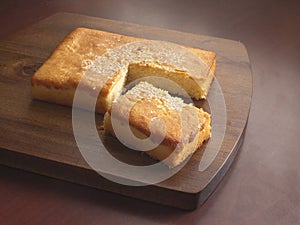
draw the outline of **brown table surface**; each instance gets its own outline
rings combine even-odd
[[[103,1],[99,0],[15,0],[11,1],[5,0],[0,2],[0,39],[12,33],[59,11],[74,12],[82,14],[124,21],[206,35],[238,40],[246,44],[252,65],[253,79],[253,99],[245,139],[238,156],[227,174],[216,190],[203,206],[191,212],[187,212],[172,208],[136,200],[105,192],[5,167],[0,165],[0,224],[44,224],[180,224],[272,224],[293,225],[300,224],[300,104],[300,1],[251,0],[245,1],[236,0],[216,1],[170,1],[154,0],[150,1],[124,0]]]

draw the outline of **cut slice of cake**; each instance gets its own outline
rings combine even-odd
[[[194,54],[209,70],[198,71],[192,74],[184,68],[186,64],[195,65],[194,60],[180,61],[180,54],[175,53],[178,49],[165,51],[163,47],[167,44],[154,44],[154,49],[152,44],[152,49],[149,54],[149,45],[151,49],[151,42],[143,44],[146,40],[139,38],[84,28],[77,28],[65,38],[33,76],[31,80],[31,90],[33,98],[65,105],[72,106],[75,92],[83,76],[87,77],[86,81],[83,83],[84,89],[83,97],[80,106],[84,108],[92,101],[95,94],[95,90],[101,89],[99,97],[97,93],[96,112],[103,113],[109,109],[113,100],[120,95],[127,78],[129,82],[137,78],[149,76],[161,76],[174,81],[183,87],[191,97],[196,99],[205,98],[214,74],[216,62],[216,53],[193,48],[184,48],[189,52]],[[187,57],[188,60],[193,57]]]
[[[148,138],[154,148],[145,152],[153,158],[162,161],[170,167],[174,167],[182,163],[185,159],[196,151],[202,144],[206,140],[210,137],[210,115],[202,110],[190,104],[184,103],[182,99],[177,97],[172,97],[167,91],[157,88],[146,82],[141,82],[114,101],[111,108],[104,116],[104,125],[105,131],[118,137],[121,142],[133,147],[133,149],[143,150],[143,141]],[[159,117],[159,123],[152,122]],[[136,142],[135,138],[140,138],[141,142]],[[162,143],[156,143],[160,139]],[[128,132],[128,127],[130,127],[130,132]]]

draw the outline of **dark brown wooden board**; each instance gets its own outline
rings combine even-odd
[[[194,209],[198,204],[202,204],[214,190],[228,169],[236,155],[243,138],[250,107],[252,92],[252,79],[249,58],[245,47],[239,42],[212,37],[198,35],[122,22],[67,13],[58,13],[27,28],[5,39],[0,41],[0,163],[9,166],[22,169],[44,175],[109,191],[136,198],[185,209]],[[181,171],[167,180],[157,184],[137,187],[117,184],[102,177],[92,170],[84,160],[77,147],[72,130],[72,117],[71,108],[39,101],[32,100],[30,94],[30,79],[34,72],[46,59],[64,37],[71,31],[78,27],[85,27],[145,38],[169,41],[184,45],[213,51],[217,52],[217,63],[216,76],[224,95],[227,113],[226,133],[220,150],[211,165],[204,171],[199,171],[198,166],[205,150],[205,145],[196,153]],[[111,137],[105,137],[111,151],[116,157],[130,160],[136,158],[136,153],[125,154],[120,143]],[[202,102],[203,107],[208,109],[206,102]],[[141,156],[143,160],[148,161],[145,157]],[[100,115],[97,119],[102,120]]]

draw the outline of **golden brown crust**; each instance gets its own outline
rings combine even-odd
[[[186,157],[196,151],[202,144],[206,140],[210,137],[210,115],[202,110],[191,105],[187,105],[178,99],[170,96],[164,97],[167,92],[160,90],[145,82],[141,82],[124,95],[120,96],[117,101],[113,103],[112,108],[106,114],[104,124],[105,130],[113,134],[114,132],[111,123],[111,115],[113,110],[113,117],[121,123],[126,121],[127,111],[130,110],[129,119],[130,127],[134,129],[138,133],[142,134],[146,137],[149,137],[151,133],[150,128],[150,124],[153,118],[160,118],[163,122],[166,129],[166,134],[163,129],[155,129],[155,135],[164,138],[159,148],[146,152],[148,154],[154,158],[162,160],[176,149],[177,153],[168,161],[168,165],[172,167],[183,161]],[[190,151],[182,160],[177,159],[178,155],[182,155],[184,151]],[[186,146],[194,140],[198,142],[188,150],[186,150]]]
[[[51,87],[59,89],[65,89],[76,88],[82,76],[84,70],[83,65],[83,60],[94,60],[96,56],[100,56],[108,50],[129,42],[128,37],[101,31],[84,28],[77,28],[68,35],[57,47],[47,60],[33,76],[31,81],[32,85],[41,85],[49,88]]]
[[[95,30],[84,28],[78,28],[73,31],[57,46],[56,50],[52,53],[48,59],[38,70],[34,75],[31,80],[32,89],[41,87],[48,88],[50,91],[56,89],[61,90],[61,94],[67,93],[68,100],[58,99],[55,96],[46,98],[44,100],[57,103],[70,105],[73,96],[69,96],[69,93],[74,92],[80,81],[85,71],[84,62],[89,60],[92,61],[98,56],[102,55],[109,50],[128,43],[145,40],[144,39],[116,34],[103,31]],[[106,99],[113,89],[114,85],[121,79],[120,76],[126,76],[126,74],[114,74],[116,75],[106,80],[101,91],[98,102],[105,104],[96,108],[104,108],[104,113],[108,108],[110,104]],[[216,56],[214,52],[206,51],[192,48],[188,48],[196,54],[210,67],[212,66]],[[33,97],[43,100],[44,94],[39,95],[40,91],[31,91],[34,93]],[[92,85],[87,82],[86,87],[92,89]],[[207,74],[203,74],[203,79],[206,79]],[[200,96],[196,99],[206,96]],[[40,88],[39,90],[44,90]]]

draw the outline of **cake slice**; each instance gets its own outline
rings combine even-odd
[[[205,98],[214,74],[216,62],[216,54],[212,52],[191,48],[184,48],[195,55],[209,70],[199,71],[192,74],[184,68],[185,64],[193,65],[195,61],[191,60],[185,63],[178,61],[178,55],[175,49],[167,54],[161,46],[165,44],[158,45],[153,49],[155,54],[147,54],[147,47],[145,52],[141,51],[146,40],[144,39],[96,30],[84,28],[77,28],[72,32],[61,42],[50,56],[36,72],[31,79],[31,92],[33,98],[65,105],[72,106],[75,91],[83,76],[88,77],[83,83],[84,89],[82,101],[79,105],[84,108],[93,100],[95,93],[97,94],[96,112],[105,113],[110,107],[113,100],[120,95],[122,88],[127,80],[129,82],[141,77],[152,76],[161,76],[174,81],[183,87],[191,97],[196,99]],[[95,92],[98,88],[102,88],[99,95]],[[163,56],[166,60],[160,62],[160,56]],[[140,57],[147,60],[136,60]],[[134,49],[137,54],[133,55]],[[123,55],[127,60],[122,59]],[[127,53],[131,50],[131,54]]]
[[[174,167],[182,163],[185,159],[196,151],[202,144],[206,140],[210,137],[210,115],[202,110],[190,104],[184,103],[182,99],[177,97],[172,97],[167,91],[157,88],[146,82],[141,82],[114,101],[111,108],[104,116],[104,128],[107,133],[117,136],[120,141],[127,144],[135,149],[142,150],[142,143],[137,143],[134,139],[137,137],[141,139],[149,138],[149,142],[155,146],[155,147],[145,153],[155,159],[162,161],[170,167]],[[125,127],[129,127],[134,134],[133,138]],[[157,123],[151,123],[157,118],[161,120]],[[158,139],[162,140],[161,143],[155,143]]]

